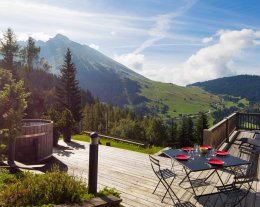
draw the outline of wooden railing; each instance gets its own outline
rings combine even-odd
[[[142,147],[147,147],[147,144],[138,142],[135,141],[122,138],[118,138],[105,135],[99,134],[99,137],[110,140],[112,140],[125,143],[133,145],[136,145]],[[84,132],[85,134],[90,135],[91,132],[85,131]]]
[[[260,128],[260,114],[252,113],[239,113],[238,117],[237,128],[241,129],[254,130],[259,130]]]
[[[216,147],[218,147],[224,142],[229,142],[229,138],[232,133],[236,130],[242,129],[251,130],[260,130],[260,114],[252,113],[242,113],[236,112],[229,116],[229,117],[225,118],[221,121],[209,129],[204,129],[203,138],[203,143],[208,145],[212,145]]]

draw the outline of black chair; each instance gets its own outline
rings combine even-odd
[[[255,150],[255,149],[259,150],[260,146],[259,147],[260,141],[260,134],[257,132],[253,132],[254,134],[254,138],[240,138],[239,141],[241,142],[239,146],[240,154],[241,157],[241,151],[243,154],[243,150],[248,151]]]
[[[161,201],[162,203],[167,193],[169,193],[170,196],[174,204],[177,205],[183,206],[182,205],[180,201],[180,200],[172,189],[171,186],[176,176],[176,174],[171,170],[166,168],[164,169],[161,168],[160,161],[150,155],[149,156],[151,162],[151,166],[155,174],[159,180],[153,192],[153,194],[154,194],[160,183],[165,187],[166,191]],[[171,179],[170,183],[166,180]],[[176,201],[177,199],[177,203]]]
[[[226,185],[217,187],[220,197],[224,203],[224,206],[236,206],[238,205],[242,206],[241,201],[247,196],[250,191],[252,187],[253,181],[255,180],[257,172],[258,164],[258,154],[254,153],[252,153],[250,159],[251,163],[246,169],[245,173],[241,172],[239,172],[235,175],[233,183],[231,184]],[[226,201],[223,200],[221,194],[223,194],[227,196]]]

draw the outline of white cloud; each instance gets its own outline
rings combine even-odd
[[[93,44],[91,44],[88,46],[96,50],[99,50],[100,47],[97,45],[92,43]]]
[[[202,43],[206,43],[204,44],[210,43],[213,39],[213,37],[206,37],[202,39]]]
[[[143,51],[145,49],[151,46],[156,42],[159,40],[164,38],[167,34],[167,32],[170,27],[171,20],[174,15],[173,13],[169,13],[171,14],[160,15],[155,18],[155,27],[151,28],[148,32],[148,34],[150,38],[143,42],[134,52],[135,53],[139,53]]]
[[[110,35],[115,36],[117,33],[115,31],[111,31],[110,34]]]
[[[244,50],[250,47],[256,46],[259,36],[259,31],[254,31],[250,29],[244,29],[240,30],[236,30],[232,31],[228,30],[221,30],[215,35],[220,38],[217,43],[207,47],[202,48],[194,54],[190,56],[186,62],[180,68],[175,70],[174,74],[178,74],[173,77],[173,82],[178,83],[183,85],[195,82],[208,80],[217,78],[225,76],[235,75],[235,62],[238,58],[242,59]]]
[[[143,69],[141,74],[153,80],[165,82],[169,82],[184,86],[188,84],[200,81],[204,81],[221,77],[240,74],[260,74],[258,65],[252,66],[248,65],[248,66],[238,64],[237,61],[241,62],[247,61],[255,57],[255,53],[246,52],[248,48],[254,48],[259,45],[260,31],[254,31],[250,29],[243,29],[241,30],[221,30],[212,36],[214,43],[200,49],[192,55],[185,61],[180,60],[174,61],[166,61],[162,64],[155,61],[143,62]]]
[[[148,38],[143,42],[131,53],[124,54],[117,56],[119,55],[114,55],[114,59],[119,62],[125,65],[139,73],[143,74],[144,75],[148,74],[148,77],[151,77],[154,73],[153,69],[148,68],[144,70],[143,66],[145,61],[144,55],[142,53],[144,50],[154,45],[160,40],[166,38],[169,34],[168,35],[169,30],[171,27],[172,19],[180,16],[189,9],[196,3],[196,0],[190,0],[182,7],[178,8],[176,12],[169,13],[160,15],[153,17],[154,22],[154,26],[150,28],[147,33],[148,34]]]
[[[39,40],[46,41],[53,37],[54,36],[41,32],[37,32],[39,33],[35,33],[29,34],[21,33],[17,35],[17,40],[21,41],[25,41],[27,40],[29,36],[35,39],[35,40]]]
[[[132,69],[138,72],[140,72],[143,68],[144,61],[145,59],[143,54],[127,53],[129,54],[125,54],[118,56],[119,55],[114,55],[114,60],[115,60]]]
[[[145,73],[145,71],[142,71],[145,59],[143,54],[141,54],[142,51],[149,47],[153,46],[158,40],[162,39],[167,35],[167,31],[170,27],[171,18],[175,15],[172,13],[170,14],[160,15],[156,17],[155,18],[155,26],[151,28],[148,32],[149,38],[145,41],[139,46],[131,53],[124,54],[120,55],[114,55],[114,60],[115,60],[132,69],[139,73],[141,72]]]

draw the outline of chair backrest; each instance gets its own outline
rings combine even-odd
[[[150,155],[149,156],[151,163],[152,168],[154,172],[155,173],[159,171],[160,171],[161,167],[160,165],[160,161],[159,160],[155,158]]]
[[[235,176],[235,179],[234,184],[241,184],[246,183],[253,182],[257,176],[258,163],[258,159],[259,155],[252,152],[249,159],[250,163],[248,167],[247,168],[246,173],[243,175],[241,175]]]

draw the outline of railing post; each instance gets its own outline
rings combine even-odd
[[[206,129],[204,129],[203,132],[203,145],[212,145],[213,141],[212,143],[212,137],[211,136],[212,132],[210,130]]]
[[[229,119],[226,117],[225,116],[226,122],[226,142],[229,143]]]
[[[239,112],[236,112],[236,130],[239,129]]]
[[[92,132],[90,135],[91,138],[89,148],[89,168],[88,185],[88,192],[91,194],[95,194],[97,193],[97,189],[98,163],[98,135],[96,132]]]

